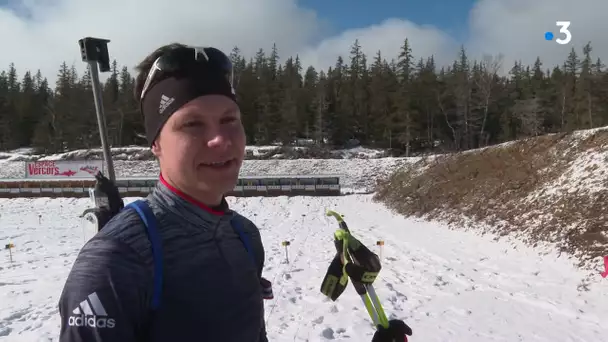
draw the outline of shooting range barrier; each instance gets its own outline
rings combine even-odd
[[[260,196],[268,197],[285,196],[341,196],[340,177],[335,175],[318,175],[276,176],[246,176],[239,178],[237,185],[227,196],[247,197]],[[0,198],[37,197],[89,197],[89,189],[95,187],[95,180],[91,178],[70,179],[66,178],[54,179],[38,179],[24,178],[22,179],[0,179]],[[142,197],[148,195],[156,185],[158,177],[131,177],[117,179],[116,184],[122,197]]]

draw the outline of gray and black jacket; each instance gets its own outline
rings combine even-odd
[[[226,342],[267,342],[260,279],[264,261],[264,250],[258,229],[251,221],[224,206],[224,210],[218,211],[206,208],[159,181],[155,190],[146,200],[156,219],[162,247],[163,269],[161,303],[157,310],[151,310],[154,268],[150,241],[140,216],[132,209],[125,209],[109,221],[107,225],[82,248],[71,270],[60,298],[59,309],[61,320],[60,342],[162,342],[185,341]],[[252,250],[248,251],[233,227],[234,220],[239,220],[244,234],[248,236]]]

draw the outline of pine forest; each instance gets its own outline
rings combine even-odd
[[[463,47],[449,67],[437,67],[434,57],[415,58],[406,38],[397,57],[388,59],[379,50],[374,56],[365,56],[358,41],[327,70],[319,70],[302,64],[299,58],[281,56],[276,46],[270,51],[259,50],[255,56],[245,58],[236,46],[229,54],[234,66],[235,86],[249,145],[298,144],[305,141],[327,147],[346,147],[358,145],[389,149],[402,156],[467,150],[522,138],[608,125],[608,72],[600,59],[593,56],[591,42],[580,51],[572,49],[561,66],[545,66],[539,57],[533,65],[524,65],[520,62],[506,64],[501,55],[485,56],[480,60],[471,60]],[[0,73],[0,150],[8,150],[23,147],[34,147],[41,153],[51,153],[83,148],[99,147],[100,143],[89,72],[79,75],[75,67],[64,63],[59,66],[56,83],[51,85],[40,71],[19,69],[14,63]],[[112,69],[103,85],[103,96],[110,145],[115,146],[144,145],[143,124],[138,102],[133,98],[134,77],[126,67],[113,60]]]

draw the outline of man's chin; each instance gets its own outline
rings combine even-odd
[[[200,171],[197,178],[197,186],[200,190],[204,190],[225,193],[232,191],[237,183],[238,179],[238,172],[233,175],[227,175],[225,174],[220,177],[211,177],[211,175],[206,174]]]

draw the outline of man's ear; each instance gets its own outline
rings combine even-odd
[[[161,153],[161,149],[159,144],[158,143],[158,139],[152,144],[151,149],[152,153],[158,158],[159,157]]]

